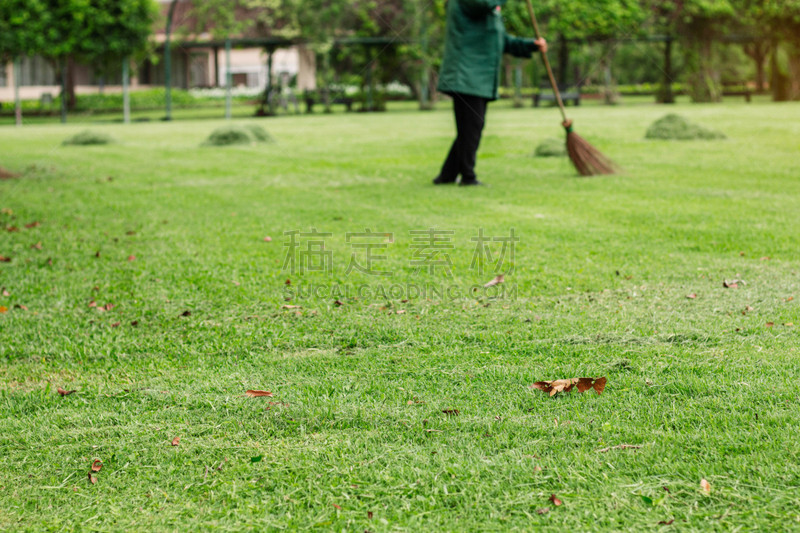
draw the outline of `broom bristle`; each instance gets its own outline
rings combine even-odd
[[[580,136],[569,129],[567,130],[567,149],[569,157],[575,167],[582,176],[588,176],[614,174],[617,171],[614,163]]]

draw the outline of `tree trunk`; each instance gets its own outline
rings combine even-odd
[[[657,102],[665,104],[675,104],[675,98],[672,89],[673,78],[672,61],[672,46],[673,40],[671,36],[667,38],[664,50],[664,60],[662,81],[657,96]]]
[[[778,102],[789,101],[789,90],[790,80],[787,73],[784,70],[780,60],[781,48],[776,41],[774,42],[770,59],[770,69],[771,73],[770,86],[772,93],[773,101]]]
[[[756,69],[756,92],[761,93],[766,92],[766,78],[765,65],[770,49],[770,43],[767,41],[757,41],[743,46],[744,52],[754,61]]]
[[[690,40],[688,44],[687,63],[690,72],[688,80],[690,94],[693,102],[699,103],[706,102],[721,102],[721,91],[718,72],[715,68],[713,57],[713,36],[710,26],[710,22],[705,22],[691,32]]]
[[[75,75],[75,62],[73,57],[70,55],[67,59],[66,68],[66,81],[67,103],[67,111],[74,111],[77,105],[75,86],[76,86]]]

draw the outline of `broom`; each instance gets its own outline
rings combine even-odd
[[[589,176],[615,173],[615,164],[585,140],[573,131],[572,121],[567,118],[564,104],[562,99],[546,53],[542,51],[542,58],[548,74],[550,82],[563,118],[562,124],[567,132],[566,145],[569,158],[579,173],[583,176]],[[527,0],[527,6],[531,20],[537,39],[542,39],[531,1]]]

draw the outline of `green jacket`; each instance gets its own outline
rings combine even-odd
[[[531,57],[532,53],[538,49],[533,40],[513,37],[506,32],[498,7],[503,6],[507,0],[449,0],[447,7],[446,34],[445,52],[439,75],[438,90],[446,94],[461,93],[496,100],[498,96],[498,81],[502,55],[506,53],[519,57]]]

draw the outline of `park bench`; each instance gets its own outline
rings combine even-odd
[[[575,106],[579,106],[581,101],[580,86],[573,86],[559,85],[559,90],[563,102],[566,106],[571,100]],[[550,85],[542,85],[539,89],[538,93],[534,94],[533,99],[533,103],[534,107],[538,107],[542,101],[556,102],[556,98]]]
[[[727,84],[723,84],[722,93],[722,97],[735,96],[743,96],[748,104],[751,102],[752,92],[750,88],[746,87],[742,88],[741,84],[731,85]]]
[[[352,106],[354,102],[354,99],[343,94],[332,96],[331,103],[333,105],[337,104],[345,106],[347,112],[352,111]],[[314,104],[318,103],[316,92],[306,90],[304,95],[306,106],[306,112],[310,114],[313,113]]]

